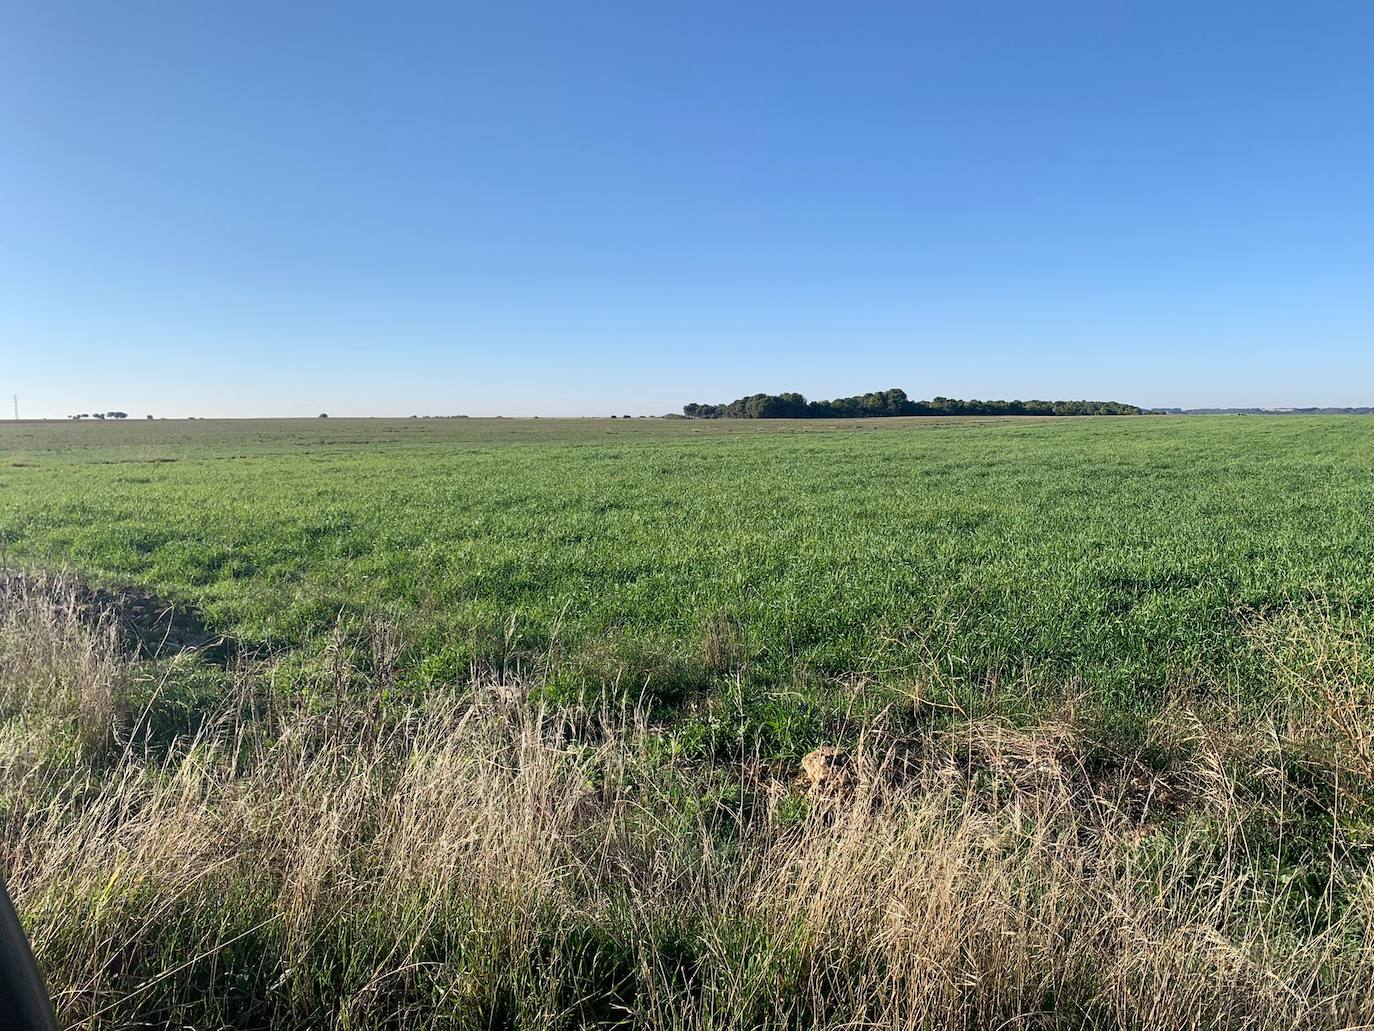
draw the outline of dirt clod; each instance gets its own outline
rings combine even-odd
[[[818,796],[831,796],[844,793],[854,786],[855,774],[852,758],[844,749],[832,746],[823,746],[807,754],[801,761],[802,769],[810,794]]]

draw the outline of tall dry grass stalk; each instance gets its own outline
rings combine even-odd
[[[0,714],[10,722],[10,731],[25,734],[33,745],[54,735],[66,738],[83,750],[90,750],[106,739],[126,713],[132,670],[120,657],[118,627],[110,614],[81,605],[74,583],[63,579],[0,575]]]
[[[70,1027],[559,1027],[616,1024],[656,1028],[798,1027],[999,1028],[1049,1027],[1236,1028],[1352,1027],[1374,1021],[1374,884],[1358,864],[1342,868],[1343,892],[1293,916],[1303,888],[1263,874],[1251,841],[1257,804],[1235,773],[1238,762],[1272,773],[1273,755],[1250,754],[1181,708],[1160,715],[1150,733],[1188,758],[1164,773],[1130,758],[1101,763],[1072,715],[1030,732],[987,720],[911,741],[877,743],[856,758],[852,790],[810,800],[766,762],[672,763],[658,731],[633,711],[547,712],[501,684],[391,712],[342,699],[324,713],[246,681],[215,717],[169,743],[140,738],[111,715],[132,674],[108,635],[54,613],[40,597],[17,595],[0,620],[9,711],[61,713],[87,749],[6,777],[3,862],[62,1018]]]
[[[1326,601],[1317,600],[1301,608],[1287,610],[1275,616],[1250,620],[1246,627],[1251,645],[1265,657],[1279,689],[1306,705],[1304,714],[1323,723],[1333,732],[1347,770],[1366,781],[1374,779],[1374,666],[1366,660],[1365,642],[1359,633],[1344,629],[1352,623],[1347,614]]]

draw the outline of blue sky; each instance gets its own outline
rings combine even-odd
[[[645,414],[766,390],[833,396],[898,385],[914,396],[1111,398],[1153,405],[1374,404],[1374,3],[1339,2],[652,3],[63,3],[0,4],[0,394],[19,393],[28,417],[110,408],[167,415]]]

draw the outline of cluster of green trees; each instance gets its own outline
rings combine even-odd
[[[100,420],[110,419],[121,420],[128,417],[128,413],[117,411],[102,413],[83,413],[70,415],[68,418],[75,420],[83,420],[89,418]]]
[[[687,418],[843,418],[950,415],[1038,415],[1061,416],[1092,415],[1140,415],[1146,413],[1140,407],[1113,401],[962,400],[940,397],[927,401],[911,401],[900,387],[839,399],[808,402],[800,393],[791,392],[775,395],[755,394],[724,404],[686,404],[682,411]]]

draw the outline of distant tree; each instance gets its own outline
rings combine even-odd
[[[102,413],[94,413],[93,418],[104,421],[103,420],[107,417]]]
[[[106,413],[105,414],[106,418],[119,420],[127,418],[127,412],[111,411]]]
[[[1109,401],[1047,401],[960,400],[937,396],[929,401],[912,401],[900,387],[883,391],[830,400],[808,402],[801,394],[793,393],[750,395],[725,404],[684,404],[682,418],[814,418],[860,418],[944,415],[1137,415],[1145,413],[1140,407]]]
[[[320,419],[327,419],[328,417],[327,413],[320,413],[318,417]]]
[[[150,421],[154,419],[154,415],[149,414],[147,416],[146,414],[146,419]]]

